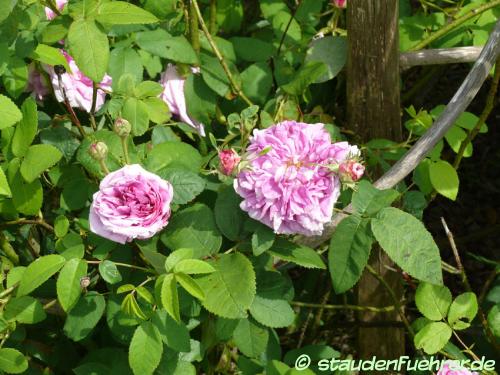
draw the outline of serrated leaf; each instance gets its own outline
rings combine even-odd
[[[17,211],[26,215],[36,215],[41,208],[43,200],[43,187],[38,179],[28,184],[18,171],[10,183],[12,194],[12,198],[13,204]]]
[[[163,346],[158,329],[151,322],[143,322],[135,331],[130,343],[129,352],[129,363],[132,370],[135,375],[152,375],[159,364],[163,353]]]
[[[166,258],[165,263],[165,268],[167,272],[171,272],[177,263],[178,263],[183,260],[188,259],[192,259],[194,256],[194,250],[189,248],[182,248],[174,251]]]
[[[435,354],[444,347],[451,337],[452,331],[450,327],[446,323],[440,322],[432,322],[427,325],[423,328],[416,334],[414,339],[414,343],[417,349],[422,349],[428,354]]]
[[[94,292],[90,292],[80,298],[77,303],[69,312],[64,325],[63,330],[67,337],[68,337],[75,341],[81,341],[90,334],[101,318],[104,312],[106,304],[104,297]],[[85,316],[85,320],[81,318]]]
[[[177,204],[185,204],[195,199],[198,195],[202,193],[206,184],[205,180],[195,173],[187,169],[173,168],[167,168],[160,171],[158,175],[171,183],[174,190],[174,195],[172,203]]]
[[[369,258],[373,240],[369,224],[369,220],[364,219],[351,215],[341,221],[337,227],[332,237],[330,242],[328,258],[330,274],[332,279],[333,286],[336,293],[342,293],[353,287],[360,278]]]
[[[61,238],[65,236],[68,232],[70,223],[66,216],[62,215],[60,215],[55,219],[54,224],[54,231],[57,237]]]
[[[357,213],[372,216],[382,209],[391,205],[393,201],[399,197],[399,193],[395,189],[379,190],[367,181],[363,180],[357,184],[356,191],[353,193],[352,202],[353,207]]]
[[[35,137],[38,127],[38,119],[37,106],[35,100],[29,96],[24,102],[21,107],[23,118],[16,127],[15,130],[11,145],[13,154],[19,157],[24,156]]]
[[[249,260],[243,255],[239,253],[233,254],[223,254],[217,259],[209,262],[217,271],[203,276],[196,280],[205,294],[205,298],[202,302],[203,306],[209,311],[217,315],[231,319],[245,318],[255,295],[256,290],[255,279],[255,273]]]
[[[117,294],[121,294],[124,293],[129,292],[135,289],[134,285],[132,284],[124,284],[119,287],[118,288],[116,292]]]
[[[452,200],[455,200],[458,194],[459,182],[458,174],[451,164],[445,161],[441,160],[430,164],[429,169],[429,173],[430,181],[432,185],[436,190],[440,194]]]
[[[384,250],[394,262],[406,272],[417,279],[438,285],[442,285],[442,281],[441,260],[438,248],[431,235],[420,221],[411,215],[395,208],[389,207],[381,210],[371,222],[371,229],[376,239]]]
[[[207,262],[201,260],[195,259],[185,259],[179,261],[174,268],[174,272],[178,273],[193,274],[203,274],[215,272],[215,269]]]
[[[57,290],[57,294],[59,302],[64,311],[69,311],[77,303],[82,291],[81,285],[80,283],[81,279],[87,275],[87,263],[83,260],[74,258],[67,261],[63,268],[61,270],[56,284]]]
[[[188,352],[190,349],[190,339],[189,332],[185,324],[181,322],[176,322],[166,311],[158,309],[152,317],[152,323],[155,325],[159,332],[163,343],[173,350],[180,352]]]
[[[36,289],[62,268],[66,261],[64,257],[54,254],[42,256],[31,263],[26,269],[21,278],[17,293],[17,296],[21,296],[26,295]]]
[[[4,129],[9,127],[19,122],[22,118],[22,114],[18,107],[13,103],[11,99],[3,95],[0,95],[0,129]]]
[[[271,229],[264,225],[259,225],[255,230],[252,235],[251,240],[252,250],[254,255],[258,256],[271,248],[274,243],[275,239],[275,233]]]
[[[180,322],[181,321],[180,317],[179,302],[177,287],[176,278],[173,274],[169,274],[164,277],[161,288],[161,302],[165,309],[176,322]]]
[[[147,320],[148,316],[143,312],[138,303],[133,293],[129,293],[131,294],[126,295],[122,302],[121,307],[122,310],[131,317],[136,317],[143,320]]]
[[[149,126],[149,115],[147,107],[142,101],[136,98],[127,98],[122,108],[122,117],[130,122],[132,129],[132,134],[135,136],[139,136],[144,134],[147,130]]]
[[[261,354],[265,352],[269,338],[269,333],[267,329],[258,325],[249,319],[241,319],[233,333],[233,340],[240,351],[245,355],[251,358],[258,358]]]
[[[444,319],[446,316],[452,300],[452,296],[450,290],[445,286],[434,285],[424,282],[419,284],[415,296],[415,302],[420,312],[426,317],[431,320],[438,321]]]
[[[147,302],[151,304],[154,304],[154,298],[150,291],[147,288],[143,286],[139,286],[135,289],[137,294],[137,295]]]
[[[281,328],[289,326],[293,323],[295,316],[294,312],[288,301],[281,299],[272,299],[261,297],[256,295],[250,307],[250,312],[253,318],[262,325],[274,328]]]
[[[12,193],[6,177],[4,172],[2,168],[0,166],[0,196],[12,197]]]
[[[322,259],[316,251],[308,247],[295,244],[282,238],[277,238],[268,253],[278,258],[295,263],[306,268],[312,268],[327,269]]]
[[[202,158],[198,151],[192,146],[182,142],[174,141],[168,141],[155,145],[152,150],[148,154],[145,164],[147,169],[155,173],[161,173],[161,170],[165,168],[184,168],[196,173],[198,173],[202,165]]]
[[[64,67],[69,73],[71,70],[65,57],[62,53],[62,50],[57,48],[52,47],[45,44],[38,44],[31,57],[35,60],[40,62],[51,66],[60,65],[64,66]]]
[[[4,314],[4,318],[8,320],[15,320],[20,323],[29,324],[35,324],[42,321],[46,318],[46,314],[41,303],[36,299],[30,296],[22,296],[13,299],[9,301],[5,307]]]
[[[448,314],[448,321],[451,326],[455,329],[459,329],[459,325],[464,323],[469,324],[473,320],[476,315],[478,311],[478,303],[477,298],[475,294],[471,292],[466,292],[456,297],[451,304]],[[466,318],[465,322],[461,321]]]
[[[175,276],[176,281],[190,294],[194,297],[200,300],[204,300],[205,296],[203,291],[198,284],[193,278],[186,274],[182,273],[176,273]]]
[[[115,284],[121,281],[122,277],[115,263],[111,261],[107,260],[105,260],[99,264],[99,272],[103,279],[107,282],[111,284]]]
[[[105,2],[100,5],[96,19],[100,22],[105,24],[116,25],[141,24],[149,24],[158,22],[158,18],[149,12],[135,5],[122,1],[115,1],[111,2]]]
[[[24,373],[28,368],[28,362],[22,353],[15,349],[9,348],[0,348],[0,370],[10,374],[17,374]]]
[[[24,179],[29,183],[33,182],[37,178],[47,169],[56,164],[62,157],[62,153],[54,146],[46,144],[31,145],[28,149],[25,157],[21,164],[20,171]]]
[[[73,22],[70,27],[68,33],[68,41],[71,53],[80,70],[88,77],[97,83],[101,82],[108,66],[109,58],[109,42],[107,36],[92,19],[80,19]]]
[[[236,241],[241,233],[246,215],[240,208],[241,199],[232,186],[223,186],[219,191],[216,200],[214,210],[216,222],[218,227],[223,234],[232,241]]]

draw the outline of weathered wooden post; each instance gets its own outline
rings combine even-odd
[[[364,141],[375,138],[384,138],[398,141],[402,138],[401,124],[399,79],[398,0],[349,0],[347,13],[348,33],[347,99],[348,126]],[[395,322],[399,320],[398,312],[386,313],[363,313],[359,315],[360,324],[358,336],[359,359],[368,359],[375,355],[382,359],[394,359],[404,354],[404,330],[397,327],[377,326],[377,322]],[[386,306],[392,304],[392,299],[382,284],[370,274],[365,272],[358,285],[358,304],[364,306]],[[387,268],[391,263],[387,256],[375,247],[369,264],[380,274],[394,290],[399,298],[402,292],[401,276]]]

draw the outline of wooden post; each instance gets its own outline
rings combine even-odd
[[[347,9],[348,37],[347,96],[347,111],[349,128],[357,134],[363,142],[375,138],[383,138],[399,141],[402,137],[400,108],[399,71],[398,0],[349,0]],[[370,323],[370,327],[360,327],[358,333],[358,359],[369,359],[374,355],[381,359],[395,359],[404,354],[404,330],[396,327],[371,327],[378,321],[400,321],[397,312],[382,313],[359,313],[359,320]],[[369,306],[385,306],[393,302],[385,287],[366,271],[358,285],[358,304]],[[399,298],[402,294],[401,276],[386,267],[392,265],[391,261],[380,249],[374,248],[369,263],[381,275],[394,290]]]

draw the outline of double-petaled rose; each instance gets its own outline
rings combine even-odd
[[[117,171],[109,173],[100,183],[99,191],[94,194],[89,217],[91,231],[107,239],[124,244],[135,239],[147,239],[152,237],[167,225],[171,212],[170,206],[173,196],[173,187],[169,182],[152,173],[145,170],[138,164],[125,166]]]

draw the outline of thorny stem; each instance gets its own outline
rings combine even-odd
[[[299,0],[297,4],[293,10],[290,17],[289,21],[286,26],[280,41],[279,46],[277,52],[277,56],[279,56],[287,34],[292,22],[293,21],[297,11],[301,4],[302,0]]]
[[[483,5],[473,9],[461,17],[448,24],[425,39],[410,49],[410,51],[417,51],[422,49],[429,45],[429,44],[443,36],[455,28],[461,25],[470,19],[490,9],[500,5],[500,0],[495,0]]]
[[[239,86],[236,82],[228,66],[213,39],[203,19],[197,0],[191,0],[191,3],[195,9],[201,27],[213,51],[220,63],[229,80],[234,92],[251,107],[253,105],[252,101],[245,95]]]
[[[68,112],[72,121],[77,127],[82,137],[84,138],[87,136],[76,114],[71,106],[64,87],[62,84],[61,76],[62,75],[58,74],[58,81],[61,92],[62,92],[65,105]]]
[[[120,137],[121,143],[126,164],[130,164],[130,160],[128,150],[128,138],[126,137]]]
[[[217,14],[217,0],[210,0],[209,17],[209,28],[210,34],[214,35],[216,34],[217,22],[217,18],[216,20]]]
[[[97,98],[97,86],[95,82],[93,82],[93,92],[91,108],[90,113],[90,119],[92,128],[95,132],[97,129],[97,128],[95,120],[95,114]]]
[[[476,124],[473,129],[468,132],[467,137],[461,144],[458,152],[454,161],[453,166],[457,170],[463,157],[465,151],[467,147],[473,140],[477,135],[481,128],[488,118],[495,106],[495,100],[498,89],[500,78],[500,57],[496,62],[495,71],[492,83],[486,100],[486,104]]]
[[[102,171],[102,172],[106,175],[110,173],[110,171],[105,163],[105,161],[103,160],[99,160],[99,164]]]
[[[398,307],[394,306],[376,307],[372,306],[363,306],[344,304],[341,305],[323,304],[308,303],[304,302],[293,301],[290,305],[300,307],[315,308],[329,310],[350,310],[361,311],[380,312],[380,313],[393,311]]]
[[[189,0],[189,31],[191,43],[193,48],[197,54],[200,52],[200,45],[198,20],[199,16],[198,16],[192,0]]]
[[[468,291],[473,293],[473,291],[470,284],[462,262],[452,233],[449,229],[445,220],[442,216],[441,221],[453,252],[457,266],[459,270],[461,275],[462,281]],[[488,339],[494,348],[497,353],[500,353],[500,346],[497,341],[490,328],[483,310],[480,304],[478,304],[478,315],[482,326],[486,334]]]
[[[22,218],[17,220],[9,221],[5,222],[1,224],[6,226],[11,225],[21,225],[30,224],[39,225],[52,232],[54,232],[54,228],[49,224],[42,219],[34,219],[36,220]]]

